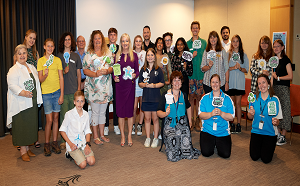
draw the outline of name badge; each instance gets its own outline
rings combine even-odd
[[[70,62],[75,63],[75,61],[71,59],[70,58]]]
[[[261,121],[259,123],[259,129],[261,129],[262,131],[263,127],[264,123],[265,122]]]
[[[216,131],[217,129],[217,123],[215,122],[213,122],[213,130]]]

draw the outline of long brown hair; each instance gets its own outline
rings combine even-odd
[[[108,50],[108,49],[104,36],[100,30],[94,30],[90,36],[90,39],[89,44],[87,50],[90,53],[95,53],[94,46],[94,36],[98,34],[99,34],[102,40],[101,51],[104,56]]]
[[[260,59],[262,58],[268,61],[274,54],[273,50],[272,49],[272,44],[270,38],[267,36],[265,35],[261,37],[259,41],[258,48],[257,52],[254,55],[254,59]],[[263,51],[260,45],[262,41],[268,44],[268,46],[267,50],[266,55],[263,55]]]
[[[285,46],[282,40],[278,39],[273,42],[273,47],[275,43],[277,43],[284,47],[284,48],[281,52],[281,55],[279,56],[283,57],[286,56],[285,49]]]
[[[23,43],[26,47],[27,46],[27,42],[26,37],[28,37],[29,34],[34,33],[36,36],[37,38],[37,34],[34,30],[30,29],[28,30],[27,30]],[[32,47],[32,51],[34,60],[37,60],[37,53],[36,44],[36,40]]]
[[[234,35],[231,40],[231,43],[230,48],[228,52],[229,53],[228,58],[228,60],[229,62],[232,55],[233,50],[233,46],[232,42],[233,38],[237,38],[239,42],[239,45],[238,50],[240,57],[242,65],[244,62],[244,51],[242,41],[239,35]]]
[[[272,88],[270,80],[268,76],[264,74],[260,74],[257,79],[257,80],[262,77],[265,78],[269,86],[270,86],[268,90],[269,92],[270,97],[273,97],[275,94],[273,87]],[[259,95],[259,91],[260,92],[258,87],[258,83],[257,82],[256,89],[256,99],[257,99]]]
[[[143,67],[144,71],[149,67],[149,63],[147,59],[147,55],[149,51],[150,53],[150,51],[154,54],[155,58],[154,65],[153,65],[156,71],[159,67],[157,63],[157,59],[155,50],[153,48],[149,48],[146,53],[145,62]]]
[[[216,31],[211,31],[209,34],[206,48],[206,52],[209,52],[210,51],[212,47],[210,41],[209,42],[211,36],[216,37],[217,37],[217,41],[216,48],[215,47],[216,52],[222,51],[223,48],[218,34]]]

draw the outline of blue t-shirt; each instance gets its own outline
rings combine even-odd
[[[279,100],[276,96],[270,97],[269,95],[268,97],[265,101],[261,98],[261,94],[260,92],[258,97],[253,104],[249,104],[249,110],[252,105],[255,111],[255,112],[252,124],[252,128],[251,133],[253,133],[263,135],[274,136],[278,134],[277,126],[272,125],[272,118],[275,117],[278,119],[282,119],[282,115],[281,108]],[[270,102],[275,102],[276,106],[276,115],[269,116],[268,112],[268,103]],[[261,120],[264,122],[263,127],[262,129],[259,128],[259,124]],[[264,117],[261,117],[261,112]]]
[[[221,116],[214,116],[206,120],[202,120],[202,126],[201,131],[205,132],[217,137],[222,137],[230,135],[229,121],[224,120]],[[205,94],[202,98],[199,103],[199,114],[202,112],[211,112],[216,108],[212,105],[213,97],[213,90],[209,93]],[[232,114],[233,117],[235,117],[235,108],[233,102],[230,97],[226,94],[224,94],[222,90],[220,90],[221,94],[221,96],[224,100],[223,99],[223,104],[221,107],[217,107],[223,112]],[[216,122],[217,124],[217,130],[213,130],[213,123]]]

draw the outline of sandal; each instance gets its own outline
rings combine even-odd
[[[125,146],[125,143],[120,143],[120,146],[123,147]]]
[[[110,142],[109,138],[102,136],[101,135],[100,140],[108,143],[109,142]]]
[[[36,148],[40,148],[41,146],[41,145],[38,141],[34,143],[35,147]]]
[[[21,147],[19,146],[17,146],[17,150],[20,151]]]
[[[132,147],[133,143],[131,142],[132,143],[128,142],[128,146],[131,147]]]
[[[96,145],[103,145],[105,143],[103,142],[98,138],[97,138],[93,140]],[[97,144],[97,142],[98,142],[98,143]]]

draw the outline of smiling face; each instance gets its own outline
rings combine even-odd
[[[130,45],[129,38],[125,36],[123,37],[122,37],[121,41],[121,45],[123,49],[124,50],[128,50],[129,48],[129,43]]]
[[[198,36],[200,29],[198,26],[198,24],[193,24],[192,27],[191,32],[192,30],[192,35],[194,36]]]
[[[146,55],[148,63],[154,63],[155,59],[155,55],[152,51],[148,51],[147,53],[147,57]]]
[[[163,40],[161,39],[159,39],[157,43],[156,47],[158,51],[162,51],[163,49]]]
[[[180,39],[177,43],[177,48],[180,53],[184,51],[184,44]]]
[[[36,39],[36,34],[35,33],[31,33],[27,36],[25,36],[26,42],[26,47],[28,48],[32,47],[35,43]]]
[[[102,39],[100,34],[96,34],[94,37],[93,41],[94,45],[94,48],[99,48],[100,47],[101,49],[102,43]]]
[[[273,50],[275,54],[280,56],[281,52],[284,50],[284,46],[283,46],[277,42],[276,41],[273,45]]]
[[[262,93],[266,93],[268,91],[268,87],[269,85],[265,77],[260,77],[259,79],[258,77],[257,84],[258,82],[258,87],[261,92]]]
[[[260,46],[262,50],[267,50],[269,45],[268,43],[263,40],[260,41]]]
[[[64,43],[64,47],[67,48],[71,48],[71,36],[69,35],[65,37]]]
[[[209,41],[212,47],[213,45],[215,47],[217,44],[218,38],[213,36],[212,35],[209,39]]]
[[[144,40],[150,40],[151,34],[150,30],[148,29],[150,28],[144,28],[143,31],[143,36]]]
[[[55,46],[54,48],[54,43],[52,41],[48,41],[47,41],[45,46],[44,44],[44,48],[47,56],[48,54],[48,56],[51,55],[53,53]]]
[[[223,29],[221,35],[223,40],[228,40],[229,38],[229,34],[230,36],[229,31],[228,29]]]
[[[166,36],[164,39],[165,43],[167,48],[170,48],[172,44],[172,41],[171,36]]]
[[[141,49],[142,47],[142,39],[138,37],[137,37],[134,42],[134,44],[136,49]]]
[[[21,64],[25,64],[25,63],[27,60],[27,50],[25,48],[21,48],[21,49],[17,51],[16,56],[17,61]]]
[[[239,47],[239,42],[238,38],[234,37],[231,42],[233,47],[233,49],[238,49]]]
[[[110,44],[116,44],[117,38],[117,34],[113,32],[112,32],[108,34],[108,36]]]
[[[216,76],[212,78],[211,81],[211,87],[213,91],[219,91],[220,89],[220,81],[218,77]]]
[[[182,82],[180,78],[179,77],[175,77],[172,82],[172,88],[176,90],[180,90],[181,86],[182,86]]]
[[[81,110],[82,109],[84,104],[85,104],[85,100],[84,96],[76,96],[74,100],[74,104],[77,110]]]
[[[76,41],[77,47],[79,49],[84,49],[86,45],[85,38],[83,36],[79,36],[77,39],[77,43]]]

